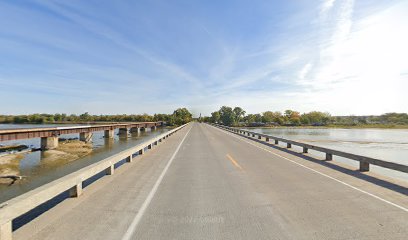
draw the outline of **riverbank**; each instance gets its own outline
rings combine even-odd
[[[41,162],[47,166],[59,166],[79,159],[91,153],[92,151],[92,144],[83,142],[78,140],[66,140],[64,141],[60,141],[58,148],[41,152]],[[21,153],[11,153],[11,154],[0,156],[0,184],[12,184],[21,179],[19,167],[20,165],[20,161],[24,159],[25,155]]]
[[[383,125],[379,124],[373,125],[368,124],[364,125],[335,125],[315,126],[237,126],[238,128],[257,129],[261,128],[266,129],[280,129],[278,128],[285,129],[289,129],[293,128],[298,129],[393,129],[397,130],[402,129],[408,129],[408,125]]]
[[[14,179],[12,178],[20,176],[19,166],[20,162],[24,157],[24,155],[19,153],[17,154],[13,154],[2,156],[0,156],[0,184],[8,184],[13,183]]]
[[[0,145],[0,153],[12,151],[20,151],[25,150],[29,148],[27,145],[12,145],[6,146]]]

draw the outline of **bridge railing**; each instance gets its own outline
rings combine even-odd
[[[136,146],[126,150],[72,173],[28,192],[3,203],[0,203],[0,240],[8,240],[12,238],[12,221],[22,215],[30,211],[63,193],[68,191],[70,197],[77,197],[81,195],[83,182],[103,172],[107,175],[113,175],[116,164],[124,160],[131,163],[134,155],[138,154],[140,155],[144,153],[145,149],[150,149],[178,131],[188,124],[185,124],[146,141]]]
[[[280,141],[286,143],[287,148],[291,148],[292,145],[302,147],[303,149],[303,153],[308,153],[309,149],[324,153],[326,155],[325,159],[328,161],[333,160],[334,155],[357,161],[359,162],[359,170],[363,172],[369,171],[370,167],[370,164],[393,170],[408,173],[408,166],[401,164],[364,156],[345,152],[341,151],[318,146],[313,145],[306,143],[291,140],[273,136],[235,128],[225,126],[216,124],[212,124],[215,126],[238,134],[245,135],[252,137],[258,137],[259,141],[263,139],[261,138],[265,138],[265,141],[269,142],[270,140],[274,140],[274,144],[278,145]]]

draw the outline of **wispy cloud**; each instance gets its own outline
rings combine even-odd
[[[293,108],[303,112],[317,109],[329,111],[335,114],[364,113],[376,113],[388,110],[408,111],[406,106],[397,102],[408,101],[400,86],[406,86],[408,67],[406,42],[408,42],[406,10],[408,5],[405,1],[397,0],[387,3],[372,3],[370,8],[354,0],[331,0],[299,1],[289,4],[285,1],[252,2],[236,1],[233,5],[226,2],[198,2],[189,5],[176,1],[170,4],[166,1],[141,1],[136,4],[131,1],[109,2],[97,5],[90,2],[72,0],[68,2],[50,0],[38,1],[28,3],[16,2],[0,2],[0,34],[0,78],[0,94],[19,104],[20,111],[58,111],[62,109],[100,113],[119,112],[171,112],[176,106],[185,106],[206,114],[225,104],[240,105],[250,112]],[[26,108],[21,102],[28,102],[34,99],[51,102],[57,96],[61,96],[61,106],[47,109],[40,108],[38,103]],[[16,107],[1,106],[2,111],[13,112]],[[24,94],[31,97],[23,101]],[[360,99],[364,91],[364,100]]]

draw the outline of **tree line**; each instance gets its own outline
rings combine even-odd
[[[294,110],[285,110],[283,113],[279,111],[267,111],[262,113],[252,114],[246,114],[246,111],[239,107],[234,107],[222,106],[219,110],[211,113],[211,116],[202,118],[204,122],[220,123],[229,126],[299,126],[303,125],[308,126],[346,125],[355,126],[355,125],[380,124],[408,125],[408,114],[404,113],[388,113],[378,116],[331,116],[329,112],[313,111],[304,114]]]
[[[36,124],[51,123],[72,123],[95,122],[141,122],[164,121],[169,125],[181,125],[186,123],[192,121],[192,114],[185,108],[178,108],[171,114],[156,114],[152,115],[146,114],[133,114],[129,115],[125,114],[117,115],[92,115],[87,112],[79,115],[73,114],[68,115],[63,113],[51,114],[40,114],[18,115],[0,115],[0,123],[32,123]]]

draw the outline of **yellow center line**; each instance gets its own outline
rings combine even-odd
[[[243,171],[243,169],[238,163],[235,159],[233,159],[228,153],[226,156],[233,164],[233,165]]]

